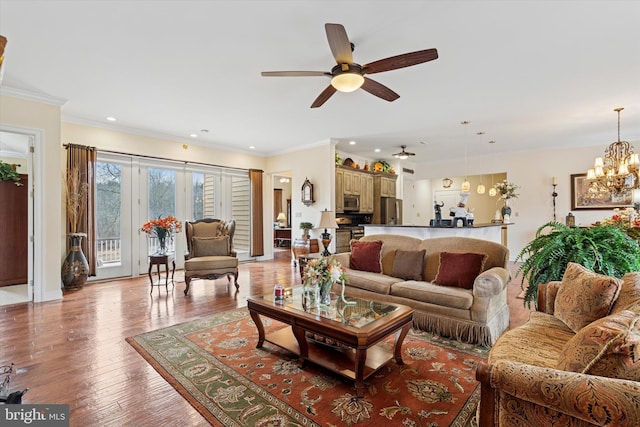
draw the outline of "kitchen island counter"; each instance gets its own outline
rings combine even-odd
[[[477,223],[472,226],[464,227],[438,227],[411,225],[368,224],[363,224],[365,229],[365,236],[376,234],[395,234],[415,237],[421,239],[456,236],[476,238],[501,243],[506,245],[506,237],[502,231],[506,231],[506,227],[514,223],[507,224],[499,223]]]

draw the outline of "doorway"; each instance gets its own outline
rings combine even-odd
[[[35,187],[32,182],[33,158],[37,133],[30,134],[27,130],[12,129],[3,125],[0,129],[0,160],[4,163],[9,164],[20,176],[20,186],[16,186],[12,181],[3,181],[3,205],[0,211],[0,221],[5,229],[3,234],[8,240],[5,253],[0,247],[0,305],[34,301],[34,214],[34,193]],[[43,287],[40,283],[38,294],[39,296]]]

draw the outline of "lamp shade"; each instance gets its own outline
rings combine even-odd
[[[280,212],[277,217],[276,220],[279,221],[284,221],[286,220],[286,216],[284,212]]]
[[[321,218],[319,224],[317,228],[322,229],[334,229],[338,228],[338,224],[336,222],[335,215],[333,211],[329,211],[325,209],[325,210],[321,212]]]
[[[360,88],[363,84],[365,80],[363,76],[359,74],[355,73],[348,72],[346,73],[342,73],[334,76],[331,81],[331,85],[337,90],[343,92],[352,92]]]

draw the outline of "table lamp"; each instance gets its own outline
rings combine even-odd
[[[286,225],[286,216],[284,212],[280,212],[277,217],[276,219],[280,228],[284,228]]]
[[[324,256],[330,256],[331,254],[328,249],[331,241],[331,234],[326,229],[334,229],[338,228],[338,226],[335,219],[335,215],[333,211],[329,211],[326,209],[321,212],[321,218],[318,227],[320,229],[324,228],[324,232],[321,234],[324,250],[321,255]]]

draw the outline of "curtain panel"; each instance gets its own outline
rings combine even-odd
[[[264,255],[263,206],[263,171],[252,169],[249,171],[251,198],[251,237],[250,256],[260,256]]]
[[[86,192],[85,209],[81,212],[78,222],[76,231],[87,235],[87,238],[82,240],[81,246],[89,265],[89,276],[95,276],[97,267],[96,258],[96,229],[95,206],[95,166],[97,154],[96,148],[82,145],[72,144],[68,144],[64,146],[67,150],[67,176],[72,173],[73,169],[78,167],[80,183],[88,188]],[[68,217],[66,223],[67,229],[67,233],[71,233],[72,227]],[[68,249],[69,242],[67,242],[67,251]]]

